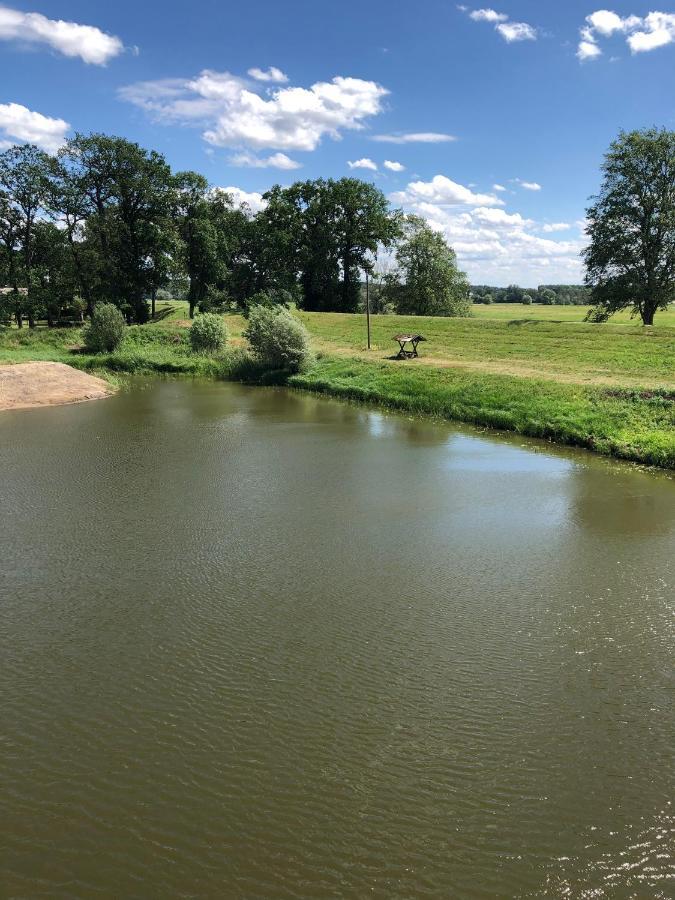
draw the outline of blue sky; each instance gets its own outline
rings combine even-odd
[[[583,215],[588,196],[598,189],[601,157],[618,130],[655,125],[674,127],[675,10],[655,3],[546,2],[526,0],[487,5],[418,0],[414,3],[345,0],[338,4],[294,0],[229,3],[213,0],[22,3],[0,1],[0,146],[30,139],[53,151],[74,130],[113,132],[163,152],[173,167],[201,170],[214,185],[238,189],[255,209],[261,193],[274,183],[287,184],[298,178],[353,175],[373,180],[396,204],[421,214],[445,233],[473,282],[534,284],[582,280]]]

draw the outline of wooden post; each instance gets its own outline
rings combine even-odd
[[[366,307],[367,329],[367,349],[370,350],[371,348],[370,321],[369,294],[369,274],[366,268]]]

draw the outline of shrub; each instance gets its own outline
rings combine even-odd
[[[85,348],[90,352],[95,353],[112,352],[119,348],[123,339],[126,327],[124,318],[120,310],[112,304],[101,303],[96,306],[89,324],[84,328],[83,337]]]
[[[289,310],[281,306],[270,308],[263,306],[252,306],[249,312],[248,326],[244,333],[256,357],[265,365],[271,369],[280,369],[292,372],[301,372],[308,368],[313,360],[309,342],[309,334],[304,326],[292,314]]]
[[[198,316],[193,322],[190,329],[190,342],[193,351],[205,353],[218,351],[223,348],[227,340],[227,332],[225,324],[220,316],[212,313],[205,313]]]
[[[255,307],[262,307],[271,308],[284,307],[289,308],[294,299],[290,291],[273,289],[271,290],[258,292],[245,299],[241,304],[244,317],[248,318],[250,311]]]

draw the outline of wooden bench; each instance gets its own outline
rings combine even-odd
[[[421,334],[398,334],[393,339],[399,343],[399,351],[396,357],[398,359],[406,359],[418,357],[417,347],[420,342],[427,341]],[[411,347],[407,348],[408,343]]]

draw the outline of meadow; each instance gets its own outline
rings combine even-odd
[[[583,323],[584,308],[499,305],[475,307],[473,318],[455,319],[390,316],[371,316],[372,349],[367,351],[364,315],[296,312],[309,330],[318,361],[309,372],[287,378],[288,385],[405,411],[503,429],[653,465],[675,468],[675,312],[662,313],[653,329],[618,320],[602,325]],[[45,359],[56,360],[114,378],[123,373],[164,373],[270,382],[280,380],[250,363],[242,334],[246,320],[238,314],[225,315],[230,338],[227,350],[213,358],[192,353],[187,338],[187,308],[178,300],[158,304],[156,323],[129,327],[122,347],[114,353],[94,355],[81,352],[78,329],[0,330],[0,363]],[[412,331],[422,333],[428,341],[420,346],[421,359],[402,361],[392,359],[397,348],[392,335]]]

